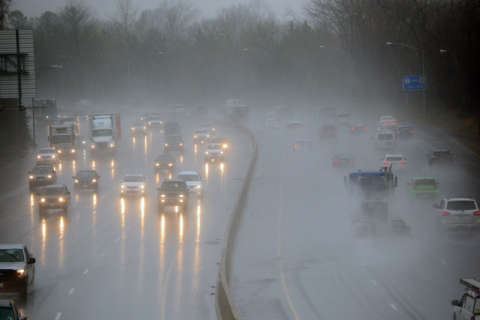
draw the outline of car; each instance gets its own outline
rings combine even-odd
[[[214,136],[216,134],[216,130],[215,126],[211,123],[204,123],[200,125],[200,129],[204,129],[208,130],[209,134],[212,136]]]
[[[0,300],[0,319],[5,320],[27,320],[27,317],[22,314],[17,308],[16,303],[12,300]]]
[[[37,192],[38,198],[38,202],[39,214],[42,215],[49,209],[60,209],[67,214],[71,195],[66,185],[62,184],[54,184],[39,188]]]
[[[133,124],[130,129],[131,131],[131,135],[134,136],[145,136],[147,133],[147,127],[144,122],[138,121]]]
[[[167,136],[164,145],[164,152],[168,152],[177,151],[183,153],[184,149],[184,143],[183,138],[179,135],[173,135],[171,136]]]
[[[181,128],[179,123],[178,122],[170,121],[165,123],[164,124],[164,132],[165,136],[180,136],[181,134]]]
[[[74,188],[77,189],[92,189],[96,191],[98,190],[98,186],[100,178],[99,174],[94,170],[78,170],[77,175],[72,177],[74,181]]]
[[[335,138],[337,133],[337,130],[335,125],[331,124],[323,124],[319,129],[318,134],[320,139],[324,139]]]
[[[353,167],[355,163],[355,161],[353,155],[348,153],[338,153],[333,156],[332,161],[332,166],[335,167],[340,168]]]
[[[57,153],[55,149],[50,147],[43,147],[38,149],[36,156],[36,164],[41,165],[55,165],[58,161]]]
[[[20,244],[0,244],[0,293],[20,293],[26,295],[29,287],[34,283],[35,275],[35,259],[28,250],[26,245]]]
[[[384,200],[372,199],[374,200],[364,200],[361,205],[362,214],[367,217],[373,219],[377,219],[382,221],[386,221],[387,220],[389,215],[389,211],[388,202]]]
[[[304,123],[300,121],[296,120],[291,120],[287,122],[287,128],[292,130],[297,129],[303,128],[304,127]]]
[[[36,165],[28,172],[28,176],[29,186],[30,191],[34,191],[37,187],[55,184],[57,179],[56,173],[54,168],[50,165]]]
[[[160,212],[166,207],[170,206],[183,207],[184,211],[186,211],[188,204],[188,194],[189,192],[187,184],[183,181],[179,180],[172,180],[168,181],[163,181],[161,185],[158,189],[158,207]]]
[[[404,219],[397,217],[395,217],[391,219],[391,226],[393,234],[397,235],[404,236],[410,235],[410,226],[406,223]]]
[[[387,115],[385,116],[380,116],[379,119],[379,126],[382,127],[394,127],[396,126],[398,122],[393,116]]]
[[[208,140],[210,137],[210,133],[208,129],[204,128],[203,129],[199,129],[194,132],[193,137],[194,144],[205,144]]]
[[[336,120],[339,125],[344,126],[350,126],[349,120],[350,118],[350,112],[349,112],[345,110],[338,110],[336,114]]]
[[[406,169],[407,167],[408,162],[406,157],[401,154],[386,154],[382,160],[382,164],[383,166],[387,166],[391,165],[394,170],[395,168],[395,171],[401,171]]]
[[[440,214],[440,222],[443,227],[450,230],[453,229],[471,229],[480,227],[480,209],[476,200],[472,198],[462,197],[455,198],[443,198],[439,203],[435,203],[433,206]]]
[[[222,148],[221,144],[215,144],[211,143],[213,144],[208,144],[205,153],[204,162],[206,163],[211,162],[209,163],[222,162],[224,161],[224,152]]]
[[[453,300],[451,303],[453,307],[453,320],[476,320],[480,319],[480,280],[476,278],[461,278],[460,283],[465,287],[464,292],[460,300]]]
[[[411,125],[404,123],[400,124],[397,124],[395,129],[397,138],[401,140],[407,140],[413,137],[414,135],[414,129]]]
[[[293,151],[299,151],[303,150],[307,151],[311,151],[312,149],[313,144],[311,140],[303,139],[301,140],[296,140],[293,145]]]
[[[157,128],[162,129],[164,123],[161,118],[160,115],[152,114],[151,114],[146,117],[146,122],[149,128]]]
[[[382,150],[391,150],[395,148],[396,146],[396,136],[393,130],[385,129],[382,128],[381,130],[377,130],[374,137],[373,137],[375,145],[376,148]]]
[[[431,148],[431,149],[427,154],[427,159],[428,165],[441,164],[452,164],[454,161],[454,156],[452,152],[448,149],[444,148]]]
[[[435,198],[439,196],[439,184],[434,177],[413,177],[408,183],[408,190],[409,194],[417,198]]]
[[[213,144],[220,144],[222,148],[222,149],[225,153],[230,147],[230,143],[228,139],[220,137],[217,137],[213,136],[208,139],[208,143]]]
[[[358,135],[364,133],[368,131],[368,127],[366,125],[362,124],[359,124],[352,126],[351,131],[352,134]]]
[[[189,192],[198,196],[201,197],[203,196],[203,185],[201,177],[199,173],[195,171],[182,171],[177,174],[176,180],[183,181],[186,183]]]
[[[146,180],[144,174],[126,174],[123,179],[120,185],[120,192],[122,197],[140,197],[146,195]]]
[[[86,148],[88,147],[89,143],[90,140],[86,137],[82,136],[77,136],[76,139],[76,144],[77,148],[87,149]]]
[[[154,161],[154,171],[157,172],[163,171],[167,171],[171,173],[175,170],[176,166],[176,162],[175,157],[174,157],[169,153],[163,153],[156,157]]]

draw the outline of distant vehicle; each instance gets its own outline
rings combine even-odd
[[[96,191],[98,190],[98,186],[100,178],[99,174],[94,170],[79,170],[76,176],[72,177],[74,181],[74,188],[77,189],[92,189]]]
[[[193,138],[194,144],[205,144],[208,140],[210,137],[210,132],[208,129],[204,128],[197,130],[194,133]]]
[[[383,159],[383,166],[387,166],[391,165],[393,169],[398,172],[400,170],[405,170],[407,167],[408,161],[406,157],[401,154],[386,154]]]
[[[382,169],[380,170],[364,171],[360,170],[351,173],[343,179],[349,193],[359,193],[368,199],[370,198],[381,199],[392,193],[397,186],[398,180],[391,170],[386,170]]]
[[[154,170],[157,172],[163,171],[167,171],[171,173],[175,170],[176,166],[176,162],[175,157],[168,153],[163,153],[156,157],[154,161]]]
[[[171,136],[181,136],[182,134],[180,124],[177,122],[171,121],[164,123],[164,133],[166,137]]]
[[[373,219],[377,219],[383,221],[389,220],[388,219],[389,215],[388,202],[384,200],[380,200],[377,199],[373,200],[365,200],[363,201],[361,206],[363,215]]]
[[[368,127],[363,124],[358,124],[351,127],[351,133],[357,135],[364,133],[368,131]]]
[[[325,124],[320,127],[318,132],[319,136],[320,139],[324,139],[335,138],[337,134],[337,129],[335,125],[331,124]]]
[[[208,130],[209,133],[211,137],[215,135],[216,133],[216,127],[211,123],[204,123],[200,125],[200,129],[204,129]]]
[[[195,171],[182,171],[177,174],[176,180],[183,181],[186,183],[189,192],[198,196],[201,197],[203,196],[203,185],[202,180],[199,173]]]
[[[275,118],[271,117],[267,118],[266,117],[265,123],[265,127],[270,128],[279,128],[281,126],[279,121]]]
[[[41,165],[55,165],[58,161],[57,153],[55,149],[50,147],[43,147],[38,149],[36,157],[36,164]]]
[[[345,125],[349,125],[350,113],[350,112],[343,110],[339,110],[336,115],[337,123],[343,126]]]
[[[403,123],[401,124],[397,124],[396,127],[396,134],[398,139],[402,140],[406,140],[412,138],[414,135],[414,127],[408,124]]]
[[[29,189],[31,191],[38,187],[54,184],[56,183],[57,178],[55,170],[52,165],[35,165],[28,173]]]
[[[225,112],[227,116],[228,117],[232,120],[235,121],[239,121],[244,119],[248,116],[249,112],[249,108],[247,105],[240,103],[242,102],[238,99],[229,99],[226,101],[225,108]]]
[[[121,122],[119,114],[92,114],[89,116],[90,130],[91,144],[90,148],[92,153],[114,153],[117,147],[117,143],[121,136]]]
[[[471,229],[480,227],[480,208],[479,208],[476,200],[471,198],[444,198],[439,203],[432,205],[440,214],[440,224],[447,229]]]
[[[449,149],[433,148],[427,153],[427,160],[429,165],[440,164],[452,164],[454,161],[454,155]]]
[[[22,314],[17,308],[16,303],[12,300],[0,300],[0,319],[5,320],[27,320],[27,317]]]
[[[132,125],[130,129],[131,131],[131,135],[134,136],[145,136],[147,133],[147,127],[144,122],[138,121]]]
[[[392,127],[396,126],[398,122],[393,116],[388,115],[386,116],[380,116],[379,121],[379,126],[382,127]]]
[[[51,147],[57,151],[58,157],[62,158],[73,157],[77,155],[76,136],[74,130],[73,124],[62,124],[60,125],[50,125],[48,128],[48,140]]]
[[[160,211],[169,206],[174,206],[183,207],[183,210],[186,211],[188,204],[188,193],[189,191],[187,185],[184,181],[176,180],[169,181],[164,181],[158,189],[158,206]]]
[[[453,320],[476,320],[480,319],[480,280],[473,278],[461,278],[460,283],[465,287],[464,292],[461,299],[452,301],[453,311]]]
[[[224,161],[224,152],[222,148],[221,144],[209,144],[206,151],[205,152],[204,162],[206,163],[211,162],[209,163],[222,162]]]
[[[410,227],[404,220],[404,219],[397,217],[395,217],[391,219],[391,226],[393,234],[397,235],[406,236],[410,235]]]
[[[26,296],[29,286],[34,283],[35,275],[35,258],[30,253],[26,246],[22,244],[0,244],[0,293],[20,293]],[[0,316],[4,310],[5,304],[4,300],[0,300]],[[0,319],[11,319],[2,317]]]
[[[65,185],[61,184],[55,184],[53,185],[45,186],[38,189],[37,196],[38,194],[38,202],[39,214],[42,215],[49,209],[62,209],[67,214],[70,201],[70,193],[68,189]]]
[[[170,136],[166,136],[165,142],[164,145],[164,152],[168,152],[177,151],[181,153],[183,153],[184,149],[184,142],[182,137],[178,135],[172,135]]]
[[[128,174],[124,176],[122,183],[121,181],[120,190],[121,196],[130,197],[138,197],[146,195],[146,180],[144,175],[140,174]]]
[[[292,130],[297,129],[303,128],[304,127],[304,123],[300,121],[294,120],[292,120],[287,122],[287,128]]]
[[[162,129],[164,124],[164,123],[160,115],[155,114],[151,114],[146,117],[146,121],[149,128],[157,128]]]
[[[346,168],[353,167],[355,163],[355,161],[353,155],[348,153],[338,153],[340,154],[335,154],[332,159],[332,165],[333,167],[342,168]]]
[[[307,151],[311,151],[313,146],[313,144],[311,140],[303,139],[301,140],[296,140],[293,145],[293,151],[303,151],[301,150]]]
[[[439,196],[439,184],[434,178],[430,177],[413,177],[408,183],[408,189],[409,193],[417,198],[434,198]]]
[[[217,137],[211,137],[208,139],[208,143],[211,144],[220,144],[223,151],[226,152],[230,147],[230,143],[228,139],[227,138]]]
[[[56,119],[58,113],[57,104],[55,99],[35,99],[33,102],[35,107],[40,107],[40,115],[41,119],[48,121],[52,121]]]
[[[377,131],[374,137],[375,146],[377,149],[384,150],[393,150],[396,146],[396,137],[394,132],[390,130],[377,130]]]

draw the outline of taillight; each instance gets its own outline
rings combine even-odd
[[[414,134],[414,131],[412,130],[410,130],[410,134]]]
[[[368,131],[368,127],[364,127],[364,131]]]
[[[335,165],[339,165],[339,161],[338,160],[334,160],[333,163]]]
[[[356,131],[356,128],[352,128],[352,131]]]
[[[480,216],[480,211],[476,211],[472,214],[476,216]]]
[[[384,161],[383,164],[385,166],[387,166],[391,164],[390,162],[386,161]]]
[[[400,165],[405,165],[408,163],[406,161],[402,161],[401,160]]]
[[[451,213],[447,211],[443,211],[442,214],[442,216],[449,216],[450,214]]]

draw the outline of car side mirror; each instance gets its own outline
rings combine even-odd
[[[456,300],[452,300],[451,302],[452,306],[454,306],[461,307],[461,303],[460,301],[455,299]]]
[[[35,264],[36,263],[36,259],[34,257],[30,257],[27,262],[29,263],[27,264]]]

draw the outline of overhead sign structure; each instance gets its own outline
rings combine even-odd
[[[426,87],[426,82],[424,77],[419,75],[414,75],[410,76],[404,76],[403,79],[402,83],[403,91],[425,91]]]

